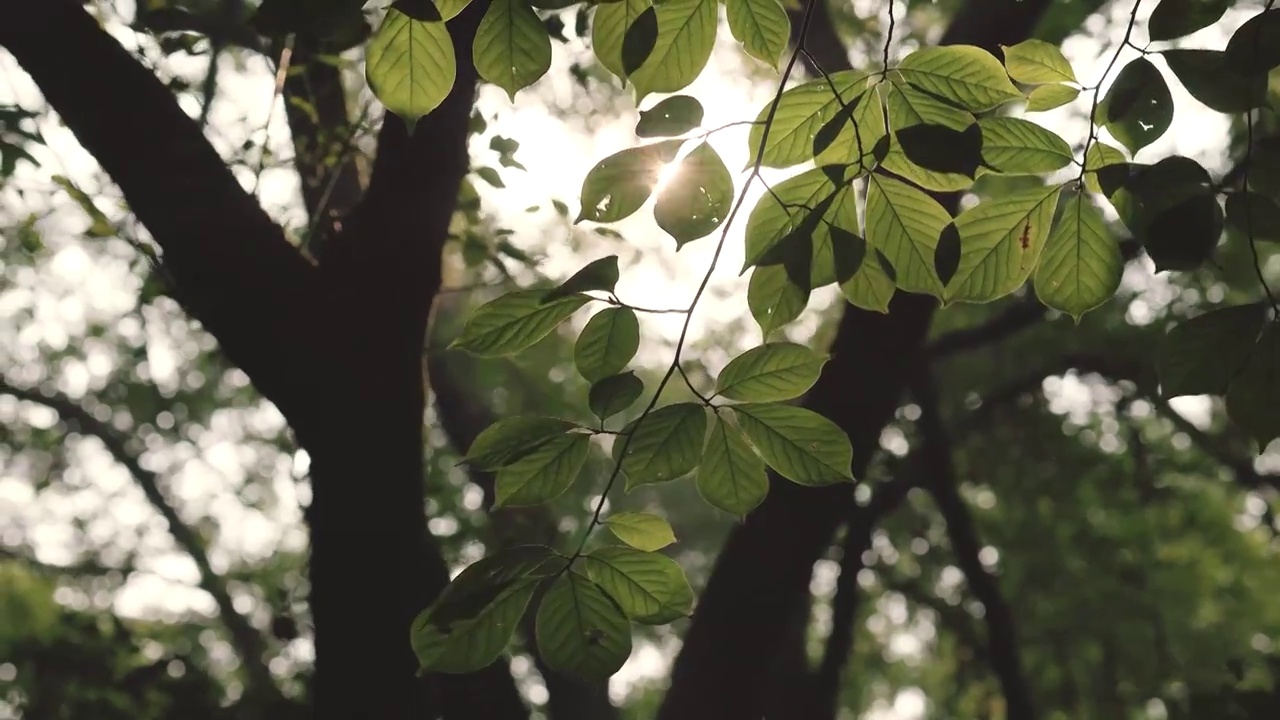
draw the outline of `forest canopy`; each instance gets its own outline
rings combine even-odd
[[[4,373],[0,381],[0,503],[17,521],[0,536],[0,715],[12,717],[655,718],[1272,718],[1280,712],[1276,438],[1280,436],[1280,300],[1274,244],[1280,240],[1280,7],[1246,0],[723,0],[318,0],[49,0],[0,10],[0,206]]]

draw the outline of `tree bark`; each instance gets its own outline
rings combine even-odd
[[[704,718],[759,720],[770,664],[759,659],[775,657],[785,635],[785,625],[775,619],[791,617],[797,605],[807,602],[812,565],[827,548],[836,528],[850,517],[853,504],[849,487],[802,488],[773,476],[769,498],[731,534],[716,563],[673,669],[672,684],[659,712],[660,720],[700,720]],[[837,423],[850,437],[854,452],[856,475],[864,471],[878,444],[880,431],[895,410],[919,356],[936,300],[899,292],[886,316],[847,307],[831,351],[833,358],[806,400],[806,405]],[[941,44],[973,44],[997,53],[999,44],[1011,45],[1029,37],[1048,4],[1047,0],[1007,2],[996,12],[989,2],[970,1],[962,7]],[[948,198],[953,211],[957,197]]]

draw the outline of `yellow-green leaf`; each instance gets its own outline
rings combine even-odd
[[[671,481],[693,470],[698,464],[706,433],[706,412],[702,404],[678,403],[660,408],[630,424],[614,441],[612,456],[616,462],[620,462],[622,471],[627,477],[627,491],[641,485]]]
[[[716,230],[729,214],[734,200],[733,181],[725,164],[713,148],[705,141],[680,161],[673,177],[659,193],[655,205],[654,213],[657,224],[677,241],[677,249],[688,242],[707,236]]]
[[[536,618],[535,635],[541,657],[551,669],[588,681],[603,682],[619,670],[630,655],[632,646],[631,626],[621,608],[600,586],[575,570],[569,570],[558,576],[543,595]]]
[[[1028,96],[1028,100],[1026,108],[1026,112],[1042,112],[1057,108],[1075,101],[1081,92],[1078,88],[1066,85],[1056,84],[1048,84],[1035,87]]]
[[[456,60],[452,40],[444,22],[416,21],[394,7],[389,9],[382,23],[366,45],[366,76],[371,89],[387,109],[403,119],[411,132],[418,119],[438,107],[452,89],[456,75]]]
[[[824,140],[818,133],[841,113],[841,107],[851,107],[867,90],[867,73],[855,70],[832,73],[829,84],[826,78],[811,81],[784,92],[779,100],[766,140],[763,132],[772,106],[772,101],[761,110],[749,132],[750,159],[753,163],[764,140],[762,166],[784,168],[810,160],[827,148],[838,145],[848,147],[857,140],[853,123],[846,116],[825,141],[825,147],[815,149],[815,143]],[[871,146],[867,141],[873,131],[859,124],[859,131],[863,132],[864,150],[869,153]],[[856,113],[852,119],[857,122]]]
[[[581,207],[579,216],[574,222],[585,220],[603,223],[616,222],[632,215],[647,201],[657,183],[660,171],[675,158],[684,141],[673,139],[620,151],[597,163],[588,173],[584,180],[580,196]]]
[[[622,512],[610,516],[603,522],[620,540],[635,549],[649,553],[659,550],[676,542],[674,531],[666,520],[652,513],[638,512]]]
[[[683,570],[675,561],[661,554],[614,546],[593,550],[582,558],[583,566],[591,580],[598,584],[618,605],[626,615],[637,622],[654,625],[667,623],[689,615],[692,608],[693,594]]]
[[[715,40],[718,3],[714,0],[667,0],[657,6],[658,34],[656,44],[644,64],[629,77],[636,90],[636,102],[655,92],[669,93],[681,90],[695,80],[708,61]]]
[[[625,82],[627,77],[622,58],[622,48],[627,29],[633,25],[644,11],[652,6],[652,0],[620,0],[616,2],[598,4],[592,23],[592,47],[601,65],[614,75]]]
[[[481,306],[472,313],[458,338],[449,347],[465,350],[478,357],[498,357],[516,353],[529,347],[543,338],[591,299],[585,295],[574,295],[547,302],[543,301],[547,291],[539,290],[523,290],[504,295]]]
[[[987,302],[1011,293],[1023,284],[1035,267],[1049,233],[1061,186],[1042,186],[1013,192],[1003,197],[986,200],[960,214],[954,221],[961,238],[960,262],[955,274],[945,289],[944,300],[948,303],[961,301]]]
[[[1073,159],[1072,149],[1061,137],[1037,124],[1020,118],[1002,117],[986,117],[979,122],[982,134],[982,156],[985,163],[998,172],[1009,174],[1039,174],[1052,172],[1067,166]]]
[[[731,405],[743,431],[768,464],[782,476],[802,485],[817,486],[852,481],[852,451],[848,437],[838,426],[817,413],[797,406],[778,403]]]
[[[550,67],[552,53],[551,42],[544,25],[530,6],[522,0],[492,0],[477,29],[473,47],[473,57],[476,69],[482,78],[505,89],[513,102],[517,91],[530,85],[541,77]]]
[[[789,40],[790,32],[790,19],[778,0],[726,0],[727,18],[733,37],[742,43],[747,54],[767,63],[772,67],[776,67]]]
[[[589,435],[582,433],[570,433],[555,437],[499,471],[495,483],[495,506],[524,506],[540,504],[560,496],[572,486],[587,459],[590,448]]]
[[[766,337],[773,331],[795,320],[807,306],[811,291],[807,277],[802,284],[792,279],[787,268],[781,264],[755,267],[748,285],[748,307]]]
[[[1032,84],[1067,82],[1076,82],[1076,78],[1070,64],[1057,46],[1039,39],[1029,39],[1011,46],[1001,46],[1005,57],[1005,65],[1009,76],[1018,82]]]
[[[1078,321],[1084,313],[1097,307],[1111,298],[1119,287],[1124,263],[1117,240],[1108,233],[1103,217],[1085,194],[1077,194],[1069,200],[1048,239],[1034,278],[1034,286],[1037,296],[1046,306],[1066,312]]]
[[[807,347],[789,342],[774,342],[751,348],[728,363],[717,378],[716,394],[734,400],[754,402],[770,402],[792,399],[805,393],[817,380],[829,356],[815,352]]]
[[[1023,96],[1010,81],[1000,62],[986,50],[971,45],[948,45],[922,48],[906,56],[897,68],[908,83],[975,112],[986,111]]]
[[[873,173],[868,183],[866,215],[868,245],[883,253],[895,272],[897,287],[907,291],[942,296],[942,284],[935,271],[933,258],[938,239],[943,229],[952,219],[938,202],[922,191],[899,181]]]

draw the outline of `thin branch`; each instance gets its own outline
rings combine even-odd
[[[0,44],[10,51],[79,140],[121,188],[130,207],[162,248],[164,266],[177,283],[177,299],[213,333],[226,353],[288,417],[305,417],[297,409],[311,405],[320,385],[309,391],[308,384],[321,381],[303,374],[309,310],[314,304],[317,274],[239,183],[166,87],[115,40],[75,0],[8,3],[0,15]]]
[[[944,520],[948,537],[956,560],[974,594],[984,607],[990,653],[990,665],[1000,681],[1008,707],[1008,717],[1012,720],[1033,720],[1036,716],[1030,685],[1024,673],[1014,616],[999,587],[998,581],[985,567],[980,559],[982,545],[968,507],[959,492],[952,460],[951,441],[943,422],[936,388],[928,373],[922,373],[913,384],[913,393],[922,412],[918,423],[922,439],[922,467],[925,487],[933,497]]]
[[[235,608],[230,593],[221,577],[212,568],[202,540],[196,532],[182,520],[177,511],[165,497],[156,474],[144,468],[138,455],[130,449],[128,437],[108,424],[99,420],[79,403],[61,394],[45,394],[34,390],[15,387],[0,379],[0,394],[4,394],[48,408],[57,413],[63,422],[83,433],[99,440],[115,460],[130,473],[150,504],[164,519],[177,545],[193,559],[199,571],[199,587],[212,596],[218,608],[220,618],[227,630],[232,644],[244,663],[252,692],[259,693],[265,699],[273,700],[279,697],[279,692],[263,659],[267,651],[267,645],[262,635]]]

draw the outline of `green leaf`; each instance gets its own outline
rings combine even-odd
[[[504,89],[513,102],[518,91],[529,86],[543,76],[550,67],[552,55],[551,41],[544,25],[532,8],[522,0],[492,0],[477,29],[473,47],[473,56],[476,69],[480,77]]]
[[[481,306],[471,315],[458,338],[449,347],[465,350],[478,357],[497,357],[513,354],[528,348],[547,335],[591,299],[585,296],[575,295],[544,303],[545,290],[523,290],[504,295]]]
[[[762,503],[770,489],[764,462],[749,444],[740,430],[717,413],[713,421],[696,477],[696,487],[702,497],[710,504],[741,519]]]
[[[811,290],[808,283],[797,283],[791,277],[787,268],[782,265],[757,266],[753,271],[748,286],[748,305],[753,317],[760,326],[763,334],[767,337],[772,331],[795,320],[807,306]]]
[[[752,163],[757,156],[763,140],[764,144],[763,167],[784,168],[813,159],[815,154],[814,142],[820,130],[837,116],[843,105],[851,105],[866,92],[868,74],[857,69],[830,74],[830,84],[825,78],[808,82],[785,91],[779,100],[766,141],[764,133],[772,102],[761,110],[750,130],[748,141]],[[827,145],[857,143],[852,122],[846,118],[836,135]]]
[[[1275,68],[1280,66],[1280,9],[1268,9],[1251,18],[1239,27],[1228,43],[1225,51],[1227,64],[1238,73],[1244,75],[1264,74]]]
[[[479,470],[496,470],[518,460],[537,447],[558,436],[566,433],[577,426],[569,422],[551,417],[512,417],[498,420],[483,430],[472,443],[463,462]]]
[[[644,384],[632,371],[601,378],[591,385],[588,394],[588,404],[593,413],[602,421],[627,409],[640,397],[644,389]]]
[[[1037,124],[1026,120],[1008,117],[988,117],[979,121],[981,132],[981,154],[987,165],[999,172],[1007,174],[1040,174],[1053,172],[1069,165],[1073,160],[1073,153],[1070,146],[1061,137]]]
[[[1118,288],[1122,277],[1124,262],[1117,242],[1108,232],[1103,217],[1086,195],[1078,194],[1068,200],[1058,221],[1048,239],[1034,279],[1036,295],[1045,305],[1069,314],[1078,322],[1084,314],[1109,300]]]
[[[614,440],[613,457],[627,477],[626,491],[642,485],[671,481],[693,470],[698,464],[706,433],[706,412],[702,405],[691,403],[678,403],[660,408],[630,424],[625,431]]]
[[[1224,14],[1232,0],[1161,0],[1152,13],[1148,26],[1149,37],[1153,41],[1171,40],[1191,34],[1216,23]]]
[[[769,403],[765,404],[748,404],[731,406],[743,431],[768,465],[784,477],[802,485],[817,486],[853,481],[851,469],[852,451],[848,437],[834,423],[813,411],[791,405]]]
[[[730,211],[734,198],[733,182],[728,170],[715,150],[705,141],[681,160],[674,176],[658,194],[654,211],[656,224],[676,240],[678,249],[688,242],[710,235],[724,221]]]
[[[650,56],[655,48],[658,36],[658,26],[657,13],[655,7],[647,7],[639,15],[631,25],[626,29],[623,38],[621,57],[623,74],[628,77],[643,65]]]
[[[580,374],[591,383],[621,372],[636,354],[639,344],[639,323],[635,312],[629,308],[619,307],[610,307],[599,312],[589,320],[575,344],[574,353],[575,364]]]
[[[1122,218],[1145,248],[1158,270],[1191,270],[1197,268],[1211,256],[1220,238],[1223,228],[1223,211],[1217,200],[1210,175],[1198,162],[1182,156],[1169,156],[1152,166],[1130,165],[1127,173],[1116,173],[1111,182],[1119,187],[1112,194],[1113,202],[1121,212]],[[1105,171],[1100,177],[1105,188],[1108,178]]]
[[[434,0],[434,4],[438,9],[440,15],[440,19],[446,21],[451,19],[459,14],[470,5],[471,0]]]
[[[1105,127],[1116,139],[1133,153],[1149,145],[1161,137],[1171,125],[1174,111],[1172,97],[1165,81],[1158,69],[1147,58],[1138,58],[1123,68],[1097,108],[1095,122]]]
[[[415,20],[393,7],[389,9],[381,25],[368,42],[365,48],[367,81],[375,96],[393,113],[403,119],[411,132],[418,119],[438,107],[452,89],[456,75],[456,60],[452,40],[444,22],[428,22]]]
[[[1249,238],[1255,240],[1280,240],[1280,205],[1266,196],[1256,193],[1248,192],[1227,194],[1225,205],[1226,222]]]
[[[650,513],[640,512],[626,512],[613,514],[603,522],[617,537],[632,548],[649,553],[659,550],[676,542],[676,538],[670,524],[662,518]]]
[[[625,34],[628,28],[632,27],[640,16],[653,5],[651,0],[620,0],[619,2],[603,3],[597,7],[592,24],[592,47],[601,65],[614,75],[625,82],[629,74],[624,67],[622,55]]]
[[[938,125],[958,131],[966,130],[975,123],[976,119],[972,113],[917,89],[906,83],[897,80],[877,86],[877,92],[883,92],[890,126],[896,130],[920,124]]]
[[[541,579],[525,578],[507,584],[486,604],[471,617],[452,623],[442,623],[432,616],[433,608],[423,611],[414,621],[411,628],[411,644],[422,668],[427,671],[450,673],[470,673],[484,668],[498,658],[509,643]]]
[[[482,179],[491,186],[497,188],[505,188],[505,184],[502,180],[497,170],[490,167],[481,167],[475,170],[477,176]]]
[[[1063,106],[1076,100],[1080,93],[1080,89],[1070,86],[1058,84],[1048,84],[1035,87],[1028,96],[1028,100],[1026,108],[1026,112],[1041,112],[1051,110]]]
[[[549,547],[537,545],[523,545],[503,549],[471,564],[449,583],[433,603],[417,617],[415,628],[430,625],[446,633],[457,624],[471,620],[481,613],[500,595],[518,581],[528,578],[544,577],[563,567],[564,560]]]
[[[679,136],[698,128],[702,123],[704,116],[704,108],[695,98],[685,95],[674,95],[663,100],[648,110],[642,110],[636,128],[636,135],[643,138]]]
[[[1209,50],[1178,49],[1166,51],[1162,54],[1170,69],[1193,97],[1211,109],[1228,114],[1242,113],[1265,105],[1267,100],[1267,78],[1265,74],[1240,75],[1227,65],[1225,53]]]
[[[747,53],[773,67],[777,66],[790,38],[790,19],[778,0],[726,0],[727,19],[733,37],[742,43]]]
[[[647,201],[655,186],[661,169],[673,160],[683,144],[684,140],[665,140],[656,143],[621,151],[602,160],[590,170],[584,180],[580,196],[581,202],[580,214],[575,223],[585,220],[604,223],[616,222],[632,215]]]
[[[788,342],[774,342],[752,348],[730,361],[721,372],[717,380],[716,394],[734,400],[753,402],[771,402],[791,399],[806,393],[817,380],[829,356],[817,353],[804,346]]]
[[[542,597],[536,619],[535,636],[542,659],[551,669],[583,680],[603,682],[619,670],[629,657],[632,649],[631,625],[621,608],[601,587],[576,571],[570,570],[557,577]]]
[[[588,456],[590,448],[590,436],[583,433],[571,433],[555,437],[498,471],[495,484],[495,507],[537,505],[557,498],[570,488],[578,476]]]
[[[906,56],[897,68],[907,82],[916,87],[957,104],[973,112],[987,111],[1014,99],[1019,99],[1023,96],[1010,81],[1001,63],[987,51],[971,45],[948,45],[922,48]]]
[[[1276,412],[1280,404],[1280,333],[1273,322],[1267,327],[1238,374],[1232,381],[1226,396],[1226,404],[1228,416],[1258,442],[1260,450],[1265,450],[1272,440],[1280,436],[1280,412]]]
[[[1100,193],[1104,192],[1098,177],[1099,171],[1105,168],[1117,165],[1124,165],[1128,163],[1128,158],[1122,151],[1099,141],[1095,141],[1090,144],[1085,156],[1085,185],[1091,192]],[[1110,192],[1105,193],[1110,196]]]
[[[888,124],[899,132],[890,136],[889,145],[881,166],[885,169],[924,188],[939,191],[953,191],[966,189],[973,184],[973,171],[980,160],[980,139],[974,126],[975,119],[972,113],[942,101],[903,82],[897,81],[878,86],[875,92],[884,94]],[[927,148],[921,148],[918,143],[911,147],[905,147],[900,135],[904,130],[924,124],[960,131],[971,131],[961,138],[945,137],[926,138],[925,144],[936,148],[958,142],[949,154],[943,147],[943,160],[950,160],[952,168],[960,172],[942,172],[933,167],[948,168],[933,162]],[[914,139],[907,131],[908,145]],[[939,128],[934,128],[933,135],[939,134]]]
[[[774,185],[772,191],[763,195],[751,212],[744,232],[746,249],[743,270],[763,262],[783,240],[796,234],[805,234],[811,237],[815,250],[834,254],[835,241],[830,230],[834,227],[856,234],[859,230],[856,197],[850,183],[845,180],[834,182],[840,175],[840,169],[827,166],[813,169]],[[835,277],[814,277],[813,288],[833,282]]]
[[[1076,78],[1070,64],[1057,46],[1039,39],[1029,39],[1011,46],[1001,46],[1005,59],[1005,66],[1010,77],[1017,82],[1032,84],[1069,82],[1076,82]]]
[[[661,554],[614,546],[599,548],[582,557],[583,566],[591,580],[598,584],[618,605],[627,616],[640,623],[654,625],[664,624],[689,615],[692,608],[693,594],[684,572],[676,562]]]
[[[1201,394],[1224,395],[1248,360],[1267,322],[1268,310],[1266,304],[1256,303],[1214,310],[1178,324],[1168,332],[1157,356],[1157,370],[1162,396],[1168,398]]]
[[[869,180],[866,207],[867,240],[870,246],[882,252],[895,272],[897,286],[906,291],[942,296],[942,285],[933,267],[933,260],[938,239],[944,227],[951,222],[951,217],[938,202],[923,192],[904,183],[879,175],[872,175]]]
[[[629,76],[635,89],[637,104],[649,94],[677,92],[694,81],[707,63],[715,40],[718,5],[715,0],[666,0],[657,6],[658,36],[654,49],[642,66]]]
[[[1041,186],[1010,193],[998,199],[991,199],[974,206],[957,216],[955,223],[960,233],[962,246],[959,266],[954,277],[946,287],[944,298],[947,303],[960,301],[987,302],[1011,293],[1021,287],[1035,267],[1049,233],[1061,186]]]
[[[613,292],[619,279],[618,255],[610,255],[590,262],[555,289],[545,295],[542,302],[551,302],[566,297],[589,291],[598,291]]]
[[[875,312],[888,313],[889,304],[896,290],[894,279],[886,272],[885,267],[892,269],[888,261],[878,249],[866,253],[856,273],[849,279],[841,283],[841,291],[846,300],[856,307]]]

